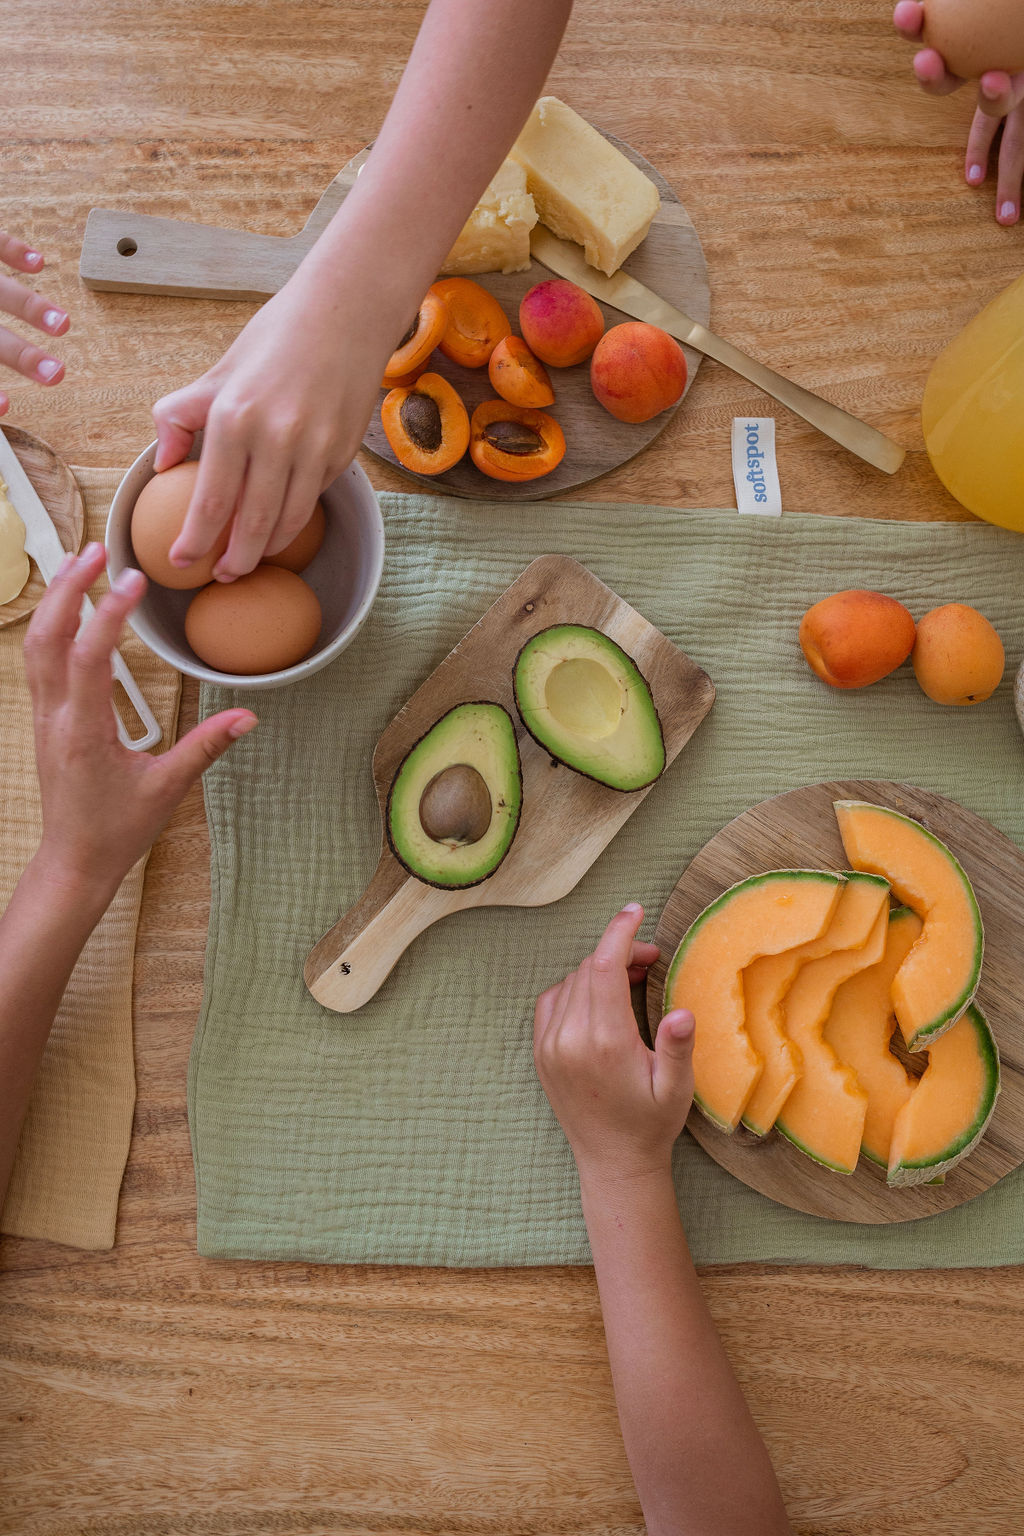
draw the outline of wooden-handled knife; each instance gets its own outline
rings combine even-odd
[[[881,432],[743,353],[671,305],[622,270],[609,277],[587,264],[579,245],[560,239],[539,223],[531,232],[531,252],[535,260],[614,308],[654,325],[738,373],[860,458],[889,474],[897,472],[905,457],[905,450]]]

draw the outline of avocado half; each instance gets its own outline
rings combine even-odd
[[[474,702],[456,706],[436,722],[403,759],[389,791],[385,820],[387,840],[398,861],[417,879],[440,888],[465,888],[482,882],[497,870],[511,847],[519,823],[522,801],[522,775],[515,728],[508,712],[495,702]]]
[[[661,724],[648,684],[632,659],[609,637],[592,627],[564,624],[541,630],[524,645],[515,664],[513,680],[516,703],[526,729],[551,756],[579,773],[625,793],[651,785],[666,768],[666,754]]]

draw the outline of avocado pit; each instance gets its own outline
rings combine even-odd
[[[467,764],[455,764],[434,775],[424,788],[419,804],[419,819],[424,832],[432,841],[465,846],[479,842],[489,830],[492,817],[492,801],[486,781],[476,769]]]

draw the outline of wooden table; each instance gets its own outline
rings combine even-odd
[[[207,912],[207,835],[197,792],[158,843],[148,873],[136,968],[138,1108],[115,1251],[104,1256],[6,1239],[0,1249],[0,1532],[32,1533],[487,1533],[633,1534],[643,1527],[618,1434],[593,1275],[588,1269],[480,1272],[208,1262],[197,1258],[184,1084],[187,1053],[200,999]],[[782,489],[789,510],[926,519],[960,516],[923,456],[917,410],[929,361],[966,318],[1024,267],[1023,234],[994,225],[991,191],[969,192],[960,176],[969,100],[929,101],[917,92],[880,0],[811,7],[806,0],[579,1],[550,89],[642,150],[678,188],[704,240],[712,278],[713,323],[725,336],[892,433],[912,450],[904,473],[889,481],[778,411]],[[422,0],[137,5],[127,0],[9,0],[4,8],[5,148],[0,220],[49,254],[46,290],[73,311],[65,385],[54,391],[15,388],[12,417],[79,464],[125,464],[152,437],[149,404],[214,362],[252,311],[249,305],[90,294],[79,287],[76,260],[88,207],[101,203],[283,234],[298,229],[323,186],[377,128],[422,14]],[[708,1298],[774,1457],[797,1531],[808,1536],[1010,1534],[1021,1530],[1024,1303],[1015,1271],[879,1273],[743,1266],[706,1272]],[[733,505],[727,444],[731,416],[773,407],[742,381],[706,362],[683,412],[644,456],[593,486],[593,497],[699,506]],[[369,462],[375,485],[401,489],[402,481]]]

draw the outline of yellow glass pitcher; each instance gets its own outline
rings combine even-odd
[[[988,304],[938,356],[927,382],[922,407],[922,423],[926,447],[937,474],[956,499],[972,513],[996,524],[1024,533],[1024,280],[1023,276]]]

